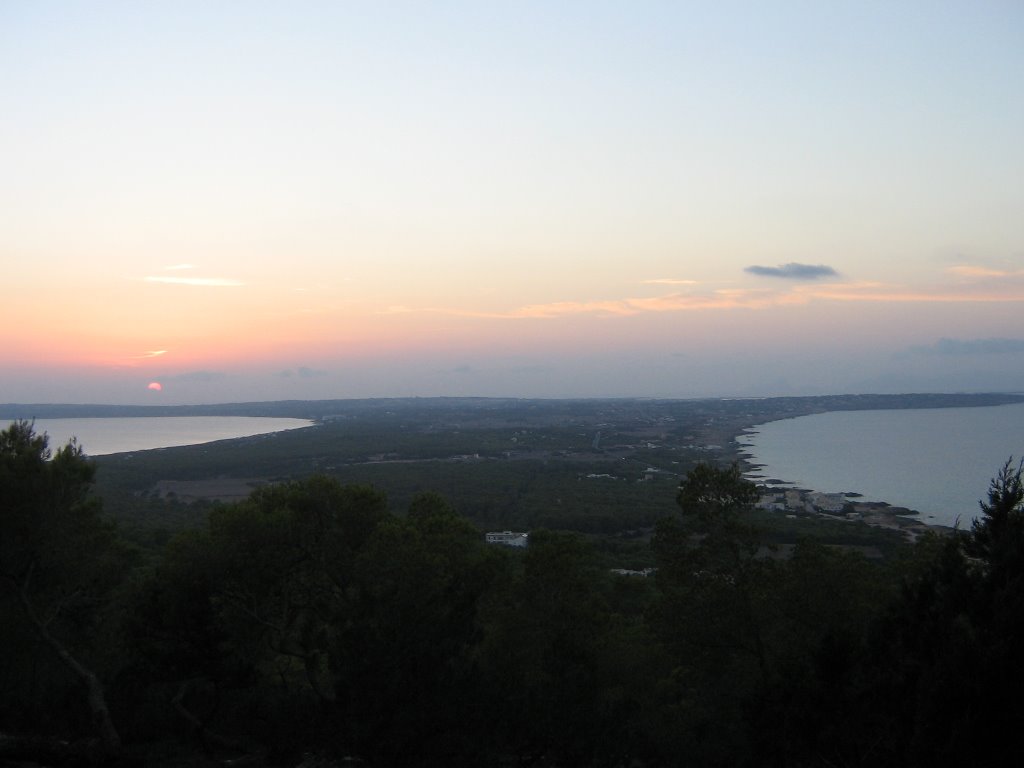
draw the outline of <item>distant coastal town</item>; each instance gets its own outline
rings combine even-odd
[[[782,513],[792,518],[817,516],[863,523],[873,526],[902,532],[909,541],[915,541],[922,534],[931,529],[949,529],[945,526],[927,524],[915,517],[918,513],[914,510],[890,505],[884,502],[861,501],[858,493],[827,493],[799,488],[781,486],[782,481],[772,479],[764,480],[749,472],[747,478],[757,483],[760,498],[756,506],[761,509]]]
[[[437,491],[484,531],[555,528],[602,536],[640,537],[674,509],[674,489],[690,469],[703,461],[721,465],[736,461],[760,490],[759,507],[787,518],[849,523],[851,536],[856,523],[899,532],[911,542],[929,529],[942,529],[929,509],[912,510],[859,496],[868,491],[853,484],[825,489],[842,493],[826,493],[773,479],[742,444],[741,435],[766,423],[826,412],[923,410],[1005,405],[1024,402],[1024,395],[978,394],[847,395],[787,398],[680,400],[615,399],[601,400],[551,400],[471,398],[425,398],[273,402],[164,407],[0,404],[0,414],[9,419],[84,418],[122,420],[126,417],[268,417],[302,419],[315,424],[308,428],[192,445],[99,456],[97,491],[112,515],[156,526],[167,519],[201,521],[204,505],[241,501],[255,488],[318,473],[329,474],[343,482],[370,483],[388,490],[389,502],[399,510],[424,488]],[[973,499],[962,506],[968,516],[976,507]],[[976,499],[985,491],[979,482]]]

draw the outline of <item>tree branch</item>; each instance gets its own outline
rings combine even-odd
[[[94,725],[99,732],[106,753],[111,757],[119,756],[121,749],[121,741],[110,715],[105,699],[103,688],[97,676],[77,660],[49,631],[48,627],[39,618],[29,598],[27,590],[29,578],[27,577],[18,589],[19,600],[30,622],[40,637],[51,649],[66,667],[85,684],[87,691],[87,700],[93,719]]]

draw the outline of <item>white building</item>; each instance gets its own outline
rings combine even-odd
[[[842,494],[812,493],[809,498],[810,503],[816,508],[822,511],[832,513],[838,513],[842,511],[846,503],[846,499]]]
[[[489,544],[499,544],[507,546],[520,547],[526,547],[528,543],[528,533],[524,532],[502,531],[504,532],[489,532],[485,534],[485,541]]]

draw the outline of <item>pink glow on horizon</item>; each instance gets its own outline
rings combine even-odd
[[[560,355],[569,349],[600,349],[665,346],[712,336],[724,342],[734,325],[755,322],[762,334],[791,323],[783,319],[794,311],[803,339],[814,336],[815,317],[825,311],[841,314],[839,306],[862,304],[876,314],[883,304],[907,313],[913,306],[932,305],[944,314],[957,305],[1011,305],[1024,303],[1024,288],[1004,279],[1004,285],[948,286],[911,290],[901,286],[876,283],[815,284],[765,288],[741,287],[610,300],[553,302],[479,312],[470,309],[414,308],[385,312],[358,310],[327,312],[302,312],[293,307],[201,307],[184,319],[167,309],[169,320],[141,325],[119,323],[118,317],[98,318],[80,326],[48,322],[37,328],[25,328],[5,339],[2,362],[58,367],[72,365],[143,369],[155,373],[181,371],[197,367],[276,365],[294,359],[353,361],[406,355],[459,354],[510,351]],[[643,338],[635,335],[643,327]]]
[[[125,12],[115,4],[71,4],[58,15],[24,2],[9,14],[10,45],[0,45],[6,116],[0,123],[0,250],[5,292],[0,311],[0,402],[33,398],[156,399],[146,382],[162,384],[161,402],[387,394],[689,394],[919,388],[1024,388],[1024,352],[985,339],[1024,340],[1024,141],[1024,114],[1016,74],[1024,70],[1024,4],[1003,3],[991,14],[957,3],[942,12],[821,4],[749,5],[739,25],[728,7],[663,3],[595,4],[583,16],[556,3],[501,4],[486,14],[425,2],[395,13],[385,4],[312,3],[300,14],[273,2],[248,13],[226,3],[202,14],[203,35],[194,35],[193,12],[159,0]]]

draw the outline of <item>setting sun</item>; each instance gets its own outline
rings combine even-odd
[[[34,398],[42,385],[61,401],[139,400],[138,375],[173,386],[175,404],[251,399],[470,394],[488,396],[693,396],[1024,388],[1024,353],[1010,352],[1024,303],[1024,142],[1024,112],[1012,74],[1024,70],[1020,8],[982,14],[966,6],[934,15],[904,9],[750,4],[742,19],[714,6],[651,4],[587,7],[585,14],[546,4],[510,5],[483,15],[460,5],[360,9],[314,2],[301,14],[271,3],[240,15],[225,7],[149,3],[127,14],[113,6],[70,6],[57,15],[28,2],[5,8],[0,21],[7,118],[0,127],[0,251],[7,290],[0,332],[0,401]],[[949,349],[1005,350],[974,353],[967,367]],[[195,36],[190,14],[201,15],[203,34]]]

